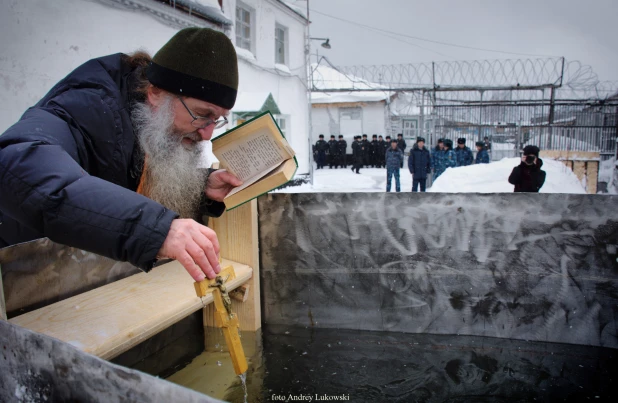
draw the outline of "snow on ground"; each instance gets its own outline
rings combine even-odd
[[[522,161],[518,158],[506,158],[496,162],[457,168],[449,168],[433,185],[428,191],[433,192],[456,193],[508,193],[513,192],[513,185],[508,183],[508,178],[513,168]],[[353,173],[350,168],[344,169],[327,169],[314,170],[314,184],[304,184],[300,186],[289,187],[279,191],[288,193],[321,192],[384,192],[386,188],[386,170],[375,168],[361,169],[359,174]],[[572,171],[559,161],[549,160],[544,160],[543,170],[547,172],[547,179],[540,193],[586,193],[584,188]],[[406,167],[400,171],[401,179],[401,191],[406,192],[411,192],[412,178]],[[394,179],[391,190],[394,191]]]
[[[439,177],[430,190],[432,192],[455,193],[466,193],[470,192],[483,193],[492,193],[513,192],[513,185],[507,182],[513,168],[521,163],[520,158],[506,158],[489,164],[483,164],[447,169],[445,173]],[[553,160],[543,159],[543,169],[547,174],[545,183],[540,192],[545,193],[586,193],[585,189],[572,171],[561,162]]]

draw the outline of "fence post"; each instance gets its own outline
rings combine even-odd
[[[555,86],[552,85],[550,95],[550,106],[548,120],[548,135],[545,150],[552,150],[552,143],[553,129],[555,106]]]
[[[478,140],[476,141],[482,141],[482,130],[483,120],[482,122],[483,116],[483,109],[482,105],[483,101],[483,97],[484,91],[480,89],[480,94],[479,113],[479,119],[478,136]]]

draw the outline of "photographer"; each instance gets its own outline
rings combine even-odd
[[[519,166],[515,167],[509,177],[508,181],[515,186],[514,188],[514,192],[538,192],[545,182],[546,172],[541,169],[543,162],[538,156],[540,149],[536,146],[529,145],[524,147],[522,161]]]

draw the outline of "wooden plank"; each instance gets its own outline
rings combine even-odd
[[[110,359],[124,352],[190,314],[213,302],[212,293],[201,299],[196,296],[193,281],[186,271],[179,263],[175,261],[155,268],[149,273],[140,273],[14,318],[10,319],[11,323],[63,340],[86,352],[106,359]],[[252,269],[247,265],[223,259],[222,266],[233,265],[236,273],[236,278],[225,284],[230,291],[252,278]]]
[[[221,254],[223,258],[248,265],[253,268],[253,276],[247,284],[251,290],[247,302],[232,301],[233,312],[238,315],[241,331],[255,331],[261,327],[261,316],[259,270],[258,225],[257,199],[255,199],[250,202],[225,213],[219,218],[211,220],[209,224],[217,234],[221,249]],[[204,326],[214,326],[214,310],[211,306],[204,309]]]
[[[586,173],[586,163],[583,161],[573,161],[573,171],[581,183],[583,184],[585,179]]]
[[[592,194],[597,194],[598,178],[598,173],[599,161],[586,161],[586,187],[587,193]]]
[[[540,158],[562,160],[600,160],[600,153],[598,152],[587,151],[565,150],[543,150],[539,153]]]

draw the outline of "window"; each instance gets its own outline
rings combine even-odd
[[[252,19],[251,12],[249,9],[237,4],[236,9],[236,24],[235,28],[236,32],[236,46],[251,51],[252,41]]]
[[[418,124],[418,120],[416,119],[411,119],[409,120],[403,120],[403,138],[406,140],[411,140],[415,142],[418,135],[419,135]]]
[[[286,39],[287,33],[285,27],[277,24],[275,27],[275,63],[285,65],[286,63]]]
[[[286,131],[286,117],[281,115],[279,115],[275,117],[276,122],[280,129],[283,135],[287,138]]]

